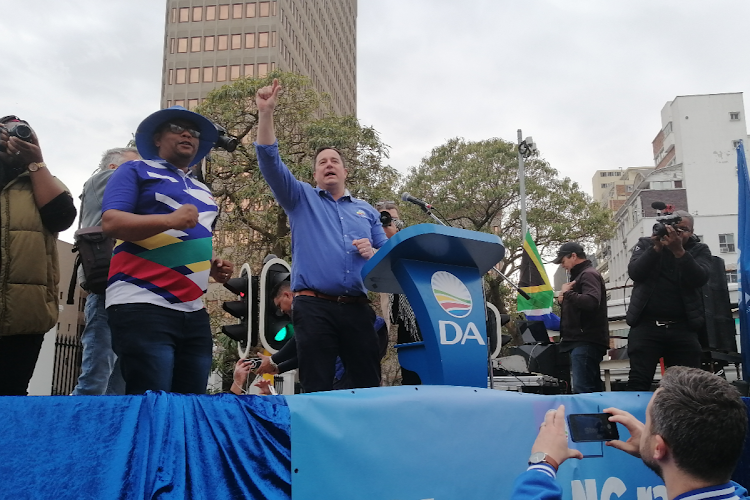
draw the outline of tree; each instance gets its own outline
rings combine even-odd
[[[496,267],[509,278],[516,273],[521,260],[523,236],[521,232],[517,147],[514,143],[497,138],[474,142],[455,138],[436,148],[417,166],[410,169],[403,186],[405,190],[420,198],[433,202],[451,225],[472,230],[498,234],[506,247],[506,256]],[[527,217],[528,227],[542,255],[549,254],[566,241],[595,243],[610,238],[614,228],[610,212],[594,201],[568,178],[559,178],[558,172],[542,159],[534,156],[525,162],[525,174]],[[511,300],[511,291],[493,271],[485,277],[488,288],[488,300],[504,312],[516,310]],[[426,219],[415,206],[402,206],[402,211],[413,221]]]

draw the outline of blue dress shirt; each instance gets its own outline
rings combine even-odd
[[[309,289],[336,296],[342,295],[355,296],[367,294],[360,273],[366,261],[352,243],[355,239],[368,238],[374,248],[380,248],[387,240],[380,219],[380,214],[367,202],[351,196],[348,190],[336,201],[327,191],[297,180],[279,157],[277,142],[272,145],[260,145],[255,143],[260,170],[278,202],[288,215],[292,237],[292,268],[291,287],[293,291]]]

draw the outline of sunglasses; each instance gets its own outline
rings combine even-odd
[[[201,133],[197,130],[179,125],[174,123],[168,123],[167,128],[172,132],[176,134],[181,134],[186,131],[195,138],[200,138]]]

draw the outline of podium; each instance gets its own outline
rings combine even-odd
[[[363,266],[362,275],[366,287],[371,291],[385,293],[404,293],[409,300],[421,331],[423,341],[396,345],[401,366],[417,373],[424,384],[487,387],[487,339],[484,294],[481,277],[504,257],[505,249],[500,238],[496,235],[431,224],[419,224],[398,232]]]

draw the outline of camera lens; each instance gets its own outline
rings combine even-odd
[[[31,138],[32,134],[31,128],[27,125],[23,124],[19,124],[14,127],[13,132],[17,137],[23,140],[28,142]]]

